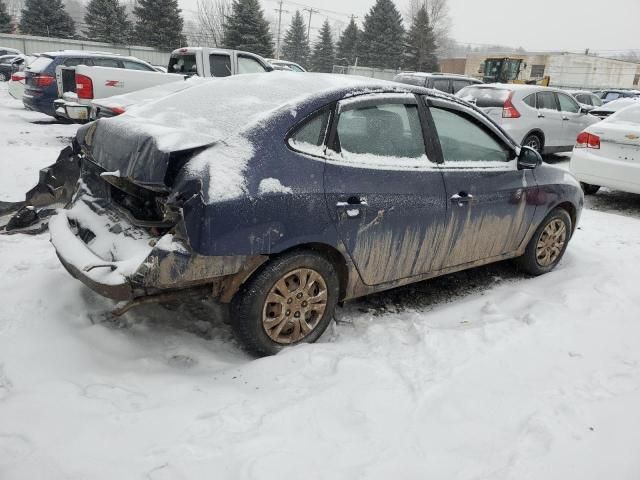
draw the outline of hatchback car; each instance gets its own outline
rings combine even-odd
[[[515,141],[545,154],[568,151],[572,150],[578,133],[599,120],[586,112],[572,96],[558,89],[531,85],[503,84],[492,84],[468,87],[458,92],[457,96],[473,103],[487,114],[506,131],[510,134]]]
[[[9,80],[13,71],[13,65],[14,61],[21,57],[14,55],[5,55],[0,57],[0,82],[5,82]]]
[[[585,194],[595,194],[603,186],[632,193],[640,194],[640,101],[621,110],[602,121],[588,128],[578,135],[570,166],[571,171],[581,183]]]
[[[54,102],[59,95],[56,79],[56,67],[61,66],[70,67],[80,65],[120,68],[129,68],[137,70],[156,71],[151,65],[134,57],[127,57],[100,52],[66,50],[58,52],[50,52],[42,54],[31,64],[25,69],[25,89],[23,97],[23,103],[27,109],[40,112],[54,117],[56,116]]]
[[[277,72],[270,76],[256,75],[218,79],[214,89],[205,83],[131,110],[117,117],[97,121],[78,129],[74,150],[82,166],[82,181],[71,205],[50,219],[51,240],[62,263],[72,275],[103,296],[130,302],[118,314],[137,304],[174,298],[178,293],[198,291],[231,308],[231,326],[246,350],[259,355],[272,354],[286,346],[317,340],[328,325],[338,302],[488,263],[516,257],[524,270],[535,275],[551,271],[560,261],[578,222],[584,198],[578,182],[564,171],[541,163],[541,156],[531,148],[520,147],[481,111],[454,97],[422,88],[362,78],[316,74],[295,75]]]
[[[404,72],[395,76],[393,81],[401,83],[435,89],[447,93],[455,94],[462,89],[471,85],[482,84],[483,82],[474,78],[461,75],[452,74],[436,73]]]

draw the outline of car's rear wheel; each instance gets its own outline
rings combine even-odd
[[[572,228],[572,221],[570,216],[567,211],[561,208],[556,208],[547,216],[537,229],[526,248],[524,255],[518,259],[519,264],[522,270],[532,275],[540,275],[548,272],[554,269],[560,261],[564,254],[571,236]]]
[[[326,329],[333,317],[339,294],[339,281],[334,267],[328,260],[317,254],[304,251],[296,251],[276,258],[268,263],[260,271],[247,281],[233,299],[231,309],[231,322],[235,335],[247,351],[258,356],[272,355],[289,345],[315,342]]]
[[[3,82],[8,81],[8,78],[6,74],[1,72],[0,73],[0,82]]]
[[[536,134],[529,134],[523,141],[522,146],[527,146],[537,151],[541,154],[543,153],[544,144],[542,139],[540,135]]]
[[[589,184],[588,183],[580,182],[581,187],[585,195],[594,195],[599,191],[600,187],[601,186]]]

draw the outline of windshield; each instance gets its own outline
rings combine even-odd
[[[475,104],[480,108],[486,108],[497,107],[502,108],[510,93],[510,90],[493,88],[471,86],[461,89],[456,95],[457,97]]]
[[[184,55],[173,55],[170,59],[169,67],[168,69],[169,73],[178,73],[188,75],[197,75],[197,65],[196,58],[195,54],[188,54]]]
[[[32,72],[43,72],[54,60],[48,57],[43,56],[39,57],[28,66],[28,70]]]

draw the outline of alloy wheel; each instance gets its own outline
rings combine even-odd
[[[565,223],[561,220],[556,218],[547,225],[540,236],[537,243],[536,250],[536,258],[539,265],[543,267],[548,267],[558,260],[563,250],[567,236],[567,231]]]
[[[299,342],[312,332],[318,325],[324,314],[327,307],[327,285],[321,274],[311,268],[300,268],[285,274],[273,285],[264,302],[262,320],[263,327],[268,336],[274,341],[280,344],[289,344]]]

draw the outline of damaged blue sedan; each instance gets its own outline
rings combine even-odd
[[[569,173],[544,164],[536,151],[519,145],[479,110],[462,100],[432,90],[356,77],[276,74],[222,78],[214,84],[193,87],[115,117],[88,124],[78,131],[73,153],[81,164],[81,177],[72,203],[49,220],[51,240],[68,272],[101,295],[126,302],[119,312],[141,303],[160,302],[197,292],[228,308],[230,324],[244,348],[256,355],[274,354],[285,346],[317,340],[328,326],[339,302],[452,272],[507,259],[516,259],[521,268],[533,276],[551,271],[561,259],[579,220],[584,198],[579,185]]]

